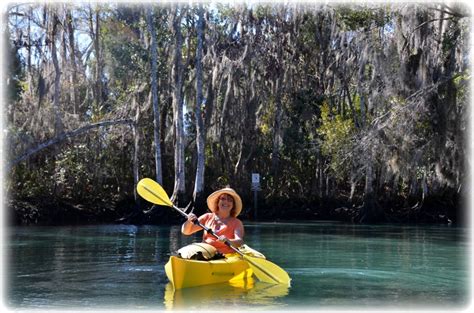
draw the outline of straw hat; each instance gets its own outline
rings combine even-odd
[[[212,194],[208,196],[207,200],[207,204],[210,210],[211,210],[214,214],[217,208],[217,200],[221,194],[228,194],[233,197],[234,201],[235,217],[237,217],[240,213],[242,209],[242,201],[239,195],[231,188],[228,187],[221,189],[212,193]]]

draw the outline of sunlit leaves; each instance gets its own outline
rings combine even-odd
[[[333,168],[335,175],[341,177],[342,169],[350,165],[346,161],[348,160],[347,155],[348,151],[350,151],[351,137],[354,133],[355,129],[354,122],[351,118],[344,117],[336,112],[325,102],[321,107],[321,124],[317,131],[320,136],[322,136],[321,150],[323,154],[331,158],[331,167]]]

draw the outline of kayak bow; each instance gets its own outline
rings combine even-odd
[[[248,279],[254,274],[248,263],[237,255],[232,255],[232,256],[221,259],[209,261],[203,261],[184,259],[175,256],[171,256],[165,267],[165,271],[168,278],[173,285],[175,289],[179,289],[198,286],[221,283],[232,282]]]

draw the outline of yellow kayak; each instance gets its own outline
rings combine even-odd
[[[166,274],[169,280],[173,285],[174,289],[178,289],[206,285],[244,280],[252,276],[253,272],[247,261],[243,260],[238,254],[232,254],[223,259],[208,261],[203,261],[184,259],[175,256],[171,256],[165,267]]]

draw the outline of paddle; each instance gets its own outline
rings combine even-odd
[[[247,261],[258,279],[265,282],[275,284],[285,284],[289,286],[291,279],[287,273],[281,268],[275,264],[265,259],[253,257],[244,254],[234,247],[227,241],[224,243],[231,248],[243,258]],[[184,217],[188,218],[188,214],[187,214],[175,206],[171,201],[165,191],[160,184],[149,178],[144,178],[137,183],[137,193],[146,200],[152,203],[171,207],[180,213]],[[194,223],[202,228],[217,239],[218,237],[212,230],[203,225],[196,219]]]

